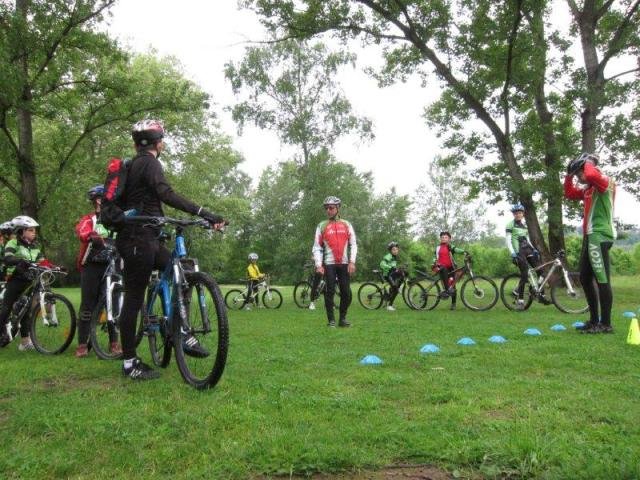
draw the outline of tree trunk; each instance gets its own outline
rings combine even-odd
[[[38,217],[38,202],[35,166],[33,155],[33,132],[31,108],[32,102],[32,92],[29,83],[29,68],[27,52],[23,47],[19,60],[22,79],[22,90],[21,101],[17,108],[18,148],[18,167],[21,185],[20,192],[20,204],[21,212],[34,218]],[[23,25],[27,25],[28,0],[16,0],[16,12],[23,20]]]

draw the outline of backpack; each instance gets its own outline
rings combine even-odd
[[[114,157],[109,160],[107,171],[107,176],[104,185],[104,195],[101,203],[100,216],[100,221],[106,228],[117,231],[123,227],[125,222],[125,217],[131,213],[124,211],[125,203],[125,188],[128,172],[132,161],[129,159],[122,159]]]

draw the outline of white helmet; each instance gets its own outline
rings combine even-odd
[[[13,231],[14,229],[14,227],[11,221],[7,221],[1,224],[0,225],[0,232],[5,233],[9,233]]]
[[[248,255],[248,259],[251,261],[255,260],[257,261],[259,257],[257,253],[253,253],[253,252]]]
[[[325,198],[323,202],[323,206],[332,205],[339,207],[341,206],[341,201],[338,197],[334,196],[329,196]]]
[[[39,227],[39,224],[32,218],[28,216],[24,215],[20,215],[11,220],[13,226],[16,230],[35,227]]]

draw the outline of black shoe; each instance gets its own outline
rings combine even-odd
[[[132,366],[126,369],[123,363],[122,371],[124,376],[128,376],[133,380],[149,380],[158,378],[160,375],[159,373],[141,361],[143,360],[137,357],[133,361]]]
[[[583,330],[582,333],[591,334],[597,334],[602,333],[602,326],[599,324],[593,324],[590,328]]]
[[[329,320],[328,323],[328,327],[334,328],[336,327],[336,323],[335,320]]]
[[[452,303],[450,307],[450,310],[456,310],[456,304],[454,303]]]
[[[597,325],[597,324],[590,321],[585,323],[584,324],[584,325],[576,327],[575,326],[576,330],[577,330],[581,332],[585,332],[590,329]]]
[[[548,300],[544,295],[540,295],[538,298],[538,302],[544,305],[551,305],[552,303],[552,301]]]
[[[6,333],[1,336],[0,337],[0,348],[3,348],[8,345],[11,341],[10,337],[9,337]]]
[[[444,299],[449,298],[450,295],[448,291],[444,291],[440,292],[439,295],[438,295],[440,299]]]
[[[341,320],[340,320],[338,324],[339,327],[351,327],[351,323],[349,322],[345,319]]]
[[[198,340],[192,335],[188,335],[184,341],[183,346],[183,350],[186,355],[197,358],[205,358],[209,356],[210,352],[200,344]]]
[[[600,324],[599,327],[601,333],[610,334],[615,333],[611,324]]]

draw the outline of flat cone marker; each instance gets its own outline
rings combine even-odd
[[[627,343],[631,345],[640,345],[640,330],[637,318],[632,318],[630,325],[627,339]]]
[[[474,340],[469,337],[463,337],[457,341],[457,344],[466,346],[475,345],[476,343]]]
[[[375,355],[367,355],[360,360],[360,364],[367,365],[378,365],[383,363],[382,359]]]
[[[503,337],[499,335],[494,335],[489,338],[488,341],[492,343],[505,343],[507,340]]]
[[[434,344],[426,344],[420,349],[420,353],[438,353],[440,350],[438,346]]]
[[[628,318],[636,318],[636,314],[634,312],[630,311],[626,311],[623,313],[623,317]]]
[[[556,324],[552,326],[549,328],[553,331],[565,331],[566,329],[566,327],[564,325],[560,324]]]
[[[535,328],[529,328],[522,332],[526,335],[538,336],[541,335],[541,331]]]

